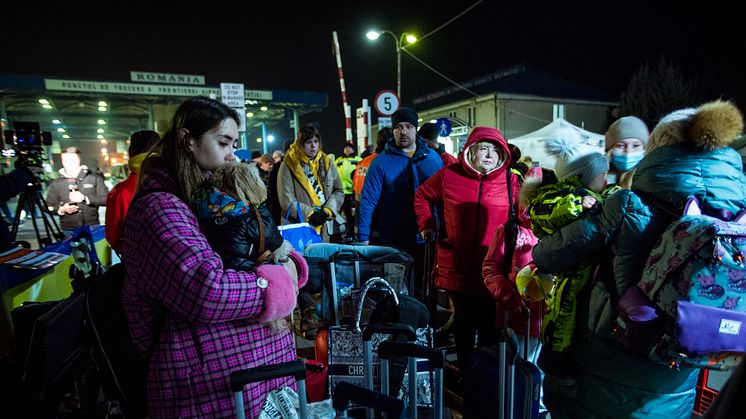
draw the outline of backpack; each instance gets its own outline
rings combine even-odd
[[[687,367],[727,370],[736,367],[746,351],[746,270],[744,263],[746,248],[746,213],[740,214],[729,221],[702,214],[696,198],[690,198],[682,216],[678,216],[665,230],[657,245],[653,248],[644,267],[641,280],[622,295],[617,304],[619,329],[623,344],[628,350],[645,355],[655,362],[676,368]]]
[[[146,398],[147,360],[137,351],[131,338],[121,296],[126,271],[122,262],[112,266],[93,281],[86,295],[85,308],[87,322],[92,339],[92,355],[99,367],[101,383],[104,394],[109,401],[117,401],[120,407],[127,417],[142,417],[147,416]]]

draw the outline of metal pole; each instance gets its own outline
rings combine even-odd
[[[396,38],[397,60],[397,94],[399,98],[400,101],[401,99],[401,50],[399,41]]]
[[[262,144],[263,154],[267,154],[267,146],[266,148],[267,142],[267,129],[266,122],[262,122],[261,124],[262,132]]]

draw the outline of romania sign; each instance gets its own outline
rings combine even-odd
[[[130,71],[131,81],[135,82],[158,83],[194,85],[205,85],[205,77],[202,75],[177,74]]]

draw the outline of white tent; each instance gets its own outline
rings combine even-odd
[[[553,168],[557,159],[546,154],[544,142],[547,138],[551,138],[552,134],[560,128],[570,128],[576,130],[580,135],[582,141],[592,147],[597,148],[600,153],[605,153],[605,148],[604,135],[591,132],[583,129],[574,125],[562,118],[558,118],[549,124],[535,131],[519,137],[508,139],[508,143],[516,145],[521,151],[522,157],[529,156],[535,162],[539,162],[540,167]]]

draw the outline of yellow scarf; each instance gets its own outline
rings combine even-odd
[[[295,143],[290,146],[289,151],[285,159],[288,167],[296,179],[301,185],[313,202],[315,207],[320,207],[322,204],[319,199],[307,176],[303,170],[302,165],[309,165],[312,173],[318,182],[323,186],[323,181],[319,176],[319,169],[322,163],[328,177],[330,162],[329,157],[320,150],[312,161],[308,158],[300,146]]]
[[[142,163],[148,155],[147,151],[146,153],[142,153],[134,156],[131,156],[128,160],[127,164],[131,171],[137,174],[139,174]],[[155,152],[151,155],[157,155]]]

